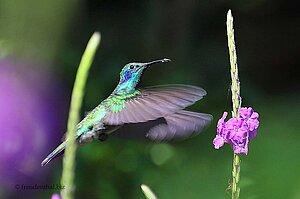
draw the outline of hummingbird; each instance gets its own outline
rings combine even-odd
[[[181,84],[171,84],[139,88],[139,84],[145,70],[155,64],[168,62],[172,60],[165,58],[145,63],[129,63],[124,66],[120,73],[120,79],[118,84],[111,94],[96,107],[85,116],[76,126],[76,143],[79,145],[87,144],[96,139],[103,141],[107,139],[111,134],[121,137],[133,139],[146,139],[158,142],[181,140],[199,133],[205,129],[210,123],[213,117],[209,114],[188,111],[184,109],[202,98],[207,94],[205,90],[196,86]],[[40,165],[44,166],[54,158],[63,152],[69,140],[65,140],[44,159]]]

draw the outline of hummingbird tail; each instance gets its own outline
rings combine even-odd
[[[42,161],[41,165],[43,166],[47,165],[50,161],[59,155],[63,152],[66,146],[66,141],[62,143],[53,151]]]

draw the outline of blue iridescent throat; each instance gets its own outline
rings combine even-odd
[[[121,84],[128,81],[132,76],[132,75],[131,71],[126,71],[124,75],[124,79],[121,81]]]
[[[125,73],[123,74],[121,79],[119,83],[113,92],[115,94],[121,95],[124,94],[129,94],[134,92],[135,91],[138,84],[142,75],[143,71],[139,70],[140,71],[125,71]]]

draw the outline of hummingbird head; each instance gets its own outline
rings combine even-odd
[[[118,85],[114,91],[113,93],[118,94],[122,94],[134,92],[134,91],[140,80],[143,74],[143,73],[149,66],[154,64],[167,62],[172,61],[169,59],[159,59],[161,60],[157,60],[145,63],[129,63],[125,65],[120,73],[120,80]]]

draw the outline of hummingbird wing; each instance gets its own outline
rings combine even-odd
[[[158,119],[149,121],[147,122],[126,124],[116,131],[114,133],[117,137],[135,139],[149,139],[153,141],[159,141],[157,142],[166,141],[180,140],[192,136],[193,136],[201,132],[209,125],[212,120],[212,116],[208,114],[202,113],[191,112],[191,111],[180,110],[180,111],[170,114]]]
[[[128,123],[134,123],[145,122],[150,120],[154,120],[179,111],[201,99],[206,95],[206,91],[199,87],[189,85],[177,84],[172,85],[165,85],[149,87],[138,90],[135,93],[131,94],[116,96],[112,96],[108,98],[106,103],[108,104],[107,112],[103,120],[104,124],[109,125],[120,125]]]

